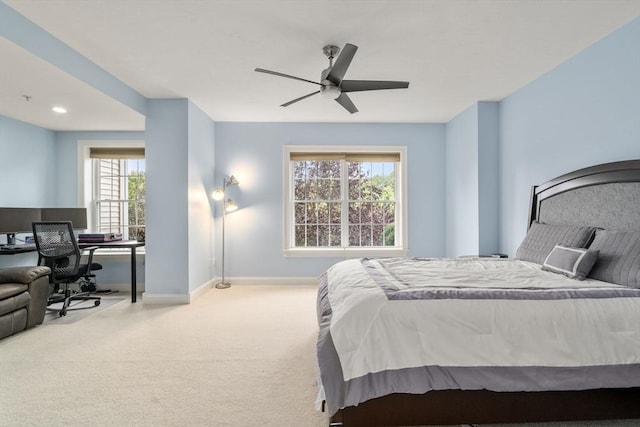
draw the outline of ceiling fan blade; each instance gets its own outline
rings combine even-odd
[[[339,86],[358,48],[357,46],[347,43],[343,48],[326,78],[335,84]]]
[[[337,102],[352,114],[358,112],[358,110],[346,93],[341,93],[341,95],[334,100]]]
[[[343,80],[340,87],[342,92],[350,92],[374,90],[397,89],[408,88],[410,82],[396,81],[385,81],[363,80]]]
[[[315,84],[322,86],[322,84],[320,83],[305,79],[285,74],[260,68],[256,68],[255,71],[258,72],[265,73],[292,79],[298,80]]]
[[[320,91],[316,91],[311,93],[295,99],[285,103],[280,106],[284,107],[288,107],[287,106],[304,99],[314,95],[320,93]]]

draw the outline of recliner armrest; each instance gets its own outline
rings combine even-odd
[[[5,283],[14,283],[29,284],[40,277],[49,275],[51,272],[50,268],[45,266],[19,266],[17,267],[0,268],[0,284]]]

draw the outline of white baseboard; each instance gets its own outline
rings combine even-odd
[[[189,304],[209,290],[209,289],[214,288],[214,284],[219,282],[221,278],[215,278],[204,283],[197,288],[187,294],[156,294],[144,292],[142,296],[142,302],[145,304]],[[311,277],[228,277],[224,280],[230,283],[234,286],[261,285],[317,285],[317,277]]]
[[[164,304],[168,305],[189,304],[191,301],[190,294],[150,294],[146,292],[142,294],[142,303],[146,305],[160,305]]]
[[[318,282],[318,278],[314,276],[306,277],[226,277],[225,281],[237,286],[250,285],[316,285]],[[216,278],[216,284],[221,278]]]
[[[173,305],[182,304],[189,304],[213,287],[214,280],[212,278],[187,294],[152,294],[145,292],[142,296],[143,304],[155,305],[164,304],[169,304]]]

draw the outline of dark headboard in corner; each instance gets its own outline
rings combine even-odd
[[[528,226],[537,221],[553,224],[562,224],[599,227],[609,229],[640,229],[640,160],[629,160],[603,164],[582,169],[566,174],[540,185],[532,187]]]

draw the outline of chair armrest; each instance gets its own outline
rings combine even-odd
[[[92,270],[93,261],[93,257],[94,253],[99,247],[95,246],[92,246],[81,249],[81,251],[89,251],[88,257],[87,260],[87,274],[90,274]]]
[[[50,268],[45,266],[21,266],[17,267],[0,268],[0,283],[15,283],[28,284],[34,281],[40,277],[49,275],[51,272]]]

